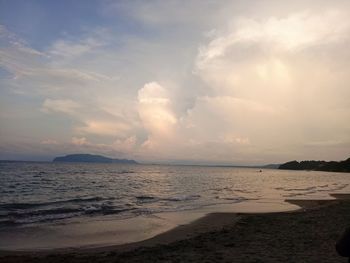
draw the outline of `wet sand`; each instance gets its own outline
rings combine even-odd
[[[147,240],[119,246],[111,246],[99,248],[38,252],[9,252],[1,251],[0,256],[0,262],[135,262],[284,262],[347,262],[347,259],[338,256],[334,248],[335,242],[345,228],[350,225],[350,195],[342,194],[333,195],[337,200],[286,200],[302,208],[293,212],[284,212],[252,214],[232,213],[212,213],[189,224],[185,224]]]
[[[233,214],[237,212],[251,213],[276,212],[296,210],[298,206],[277,200],[246,200],[243,202],[210,206],[205,206],[199,209],[194,210],[170,212],[164,212],[152,214],[147,214],[134,217],[121,219],[113,216],[92,217],[94,218],[85,217],[56,222],[40,225],[33,225],[0,229],[0,250],[25,251],[53,251],[82,250],[97,248],[103,249],[106,247],[138,242],[150,239],[164,233],[162,236],[166,235],[169,242],[190,237],[201,232],[207,232],[211,226],[214,229],[223,225],[227,213]],[[221,213],[217,220],[212,220],[216,224],[204,224],[208,221],[202,217],[213,213]],[[174,235],[167,232],[172,229],[177,229]],[[197,223],[189,224],[200,219]],[[184,233],[182,236],[178,233]]]

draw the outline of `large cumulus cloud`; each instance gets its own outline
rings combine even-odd
[[[2,125],[1,156],[29,156],[35,148],[38,156],[81,151],[135,158],[147,161],[215,163],[234,163],[238,164],[280,162],[291,159],[341,159],[349,155],[350,135],[350,88],[350,73],[349,56],[350,33],[349,4],[345,1],[321,1],[316,5],[314,1],[297,1],[287,4],[267,1],[221,1],[215,5],[210,1],[190,1],[180,8],[176,2],[166,6],[162,1],[138,2],[117,4],[105,2],[100,12],[110,19],[115,13],[141,26],[146,31],[142,34],[116,34],[112,26],[104,28],[96,27],[78,37],[68,36],[58,39],[42,50],[35,49],[4,27],[0,28],[0,64],[5,76],[0,81],[3,96],[0,117]]]

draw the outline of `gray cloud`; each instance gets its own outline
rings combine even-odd
[[[100,12],[109,17],[117,14],[143,25],[147,33],[143,35],[116,35],[112,28],[96,28],[86,32],[80,38],[69,36],[57,40],[41,52],[35,49],[1,26],[0,66],[11,76],[0,80],[1,92],[13,102],[4,104],[0,120],[2,124],[2,155],[14,156],[51,154],[82,151],[107,154],[113,156],[133,157],[147,161],[165,161],[188,160],[195,162],[230,163],[238,164],[280,162],[290,159],[341,159],[347,157],[350,140],[350,120],[349,57],[350,32],[349,5],[346,1],[318,1],[296,1],[291,3],[269,1],[221,1],[217,3],[210,1],[165,2],[161,1],[119,2],[104,2]],[[9,135],[19,127],[10,115],[15,113],[28,128],[16,133],[16,137]],[[22,145],[40,146],[33,153]],[[47,126],[56,124],[58,132]],[[15,103],[24,110],[13,109]],[[50,123],[50,118],[56,120],[58,124]]]

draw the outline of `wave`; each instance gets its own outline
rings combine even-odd
[[[11,212],[7,215],[9,216],[14,217],[27,217],[40,216],[51,215],[60,214],[77,213],[81,212],[81,209],[73,208],[67,208],[63,207],[61,208],[49,209],[41,210],[37,210],[26,212]]]
[[[219,195],[217,199],[227,200],[231,201],[235,201],[235,203],[246,201],[251,200],[257,200],[253,198],[248,198],[239,196],[229,197],[220,197]]]
[[[123,212],[131,211],[137,209],[135,208],[116,208],[113,206],[104,206],[97,209],[88,209],[84,210],[84,214],[87,215],[93,215],[97,214],[104,215],[108,215],[119,214]]]
[[[50,202],[26,203],[14,203],[0,204],[0,209],[13,210],[25,209],[29,209],[47,206],[64,204],[67,203],[74,203],[93,202],[108,200],[111,200],[112,198],[92,197],[90,198],[77,198],[65,200],[54,201]]]
[[[36,210],[30,211],[24,210],[20,211],[10,212],[5,215],[1,215],[0,220],[0,226],[6,226],[36,223],[53,222],[60,219],[66,219],[74,217],[84,216],[107,215],[113,215],[118,214],[129,211],[135,210],[137,208],[125,208],[109,205],[101,205],[102,206],[79,207],[81,208],[62,207],[50,209]]]
[[[180,195],[182,196],[178,196],[163,198],[160,200],[169,201],[173,201],[175,202],[182,201],[195,200],[201,197],[200,195]]]
[[[118,171],[117,174],[124,174],[135,173],[135,171],[123,170],[122,171]]]
[[[188,210],[196,209],[208,205],[232,204],[255,198],[263,199],[272,198],[284,200],[286,195],[298,195],[308,198],[316,196],[326,197],[328,192],[335,192],[346,191],[349,187],[344,174],[335,174],[331,177],[326,173],[315,173],[315,178],[310,178],[311,174],[303,175],[286,172],[288,176],[280,175],[271,172],[271,178],[261,185],[261,176],[255,178],[254,174],[250,175],[252,170],[240,170],[236,174],[236,168],[220,168],[164,166],[115,166],[89,165],[81,164],[77,165],[55,164],[25,164],[21,167],[17,164],[12,164],[7,167],[0,169],[0,203],[0,225],[33,224],[41,222],[65,222],[64,218],[70,218],[68,222],[76,218],[94,217],[99,218],[104,215],[115,215],[116,219],[135,216],[142,214],[149,216],[162,212]]]
[[[156,199],[156,197],[150,196],[136,196],[136,199],[141,200],[151,200]]]
[[[282,187],[278,188],[274,188],[277,190],[292,191],[309,191],[317,188],[313,186],[312,187],[300,188],[284,188]]]
[[[255,193],[258,191],[254,190],[240,189],[232,189],[233,192],[243,193],[247,193],[247,194],[251,193]]]
[[[183,195],[166,197],[162,197],[148,196],[144,195],[142,196],[136,196],[136,199],[140,202],[149,202],[166,201],[177,202],[184,201],[195,200],[201,197],[200,195]]]

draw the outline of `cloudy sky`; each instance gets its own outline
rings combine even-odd
[[[141,1],[43,1],[0,0],[0,159],[29,160],[49,160],[54,156],[72,153],[94,153],[120,158],[132,158],[145,162],[244,164],[278,163],[294,159],[315,159],[338,160],[349,158],[350,152],[350,1],[307,1],[253,0]]]

